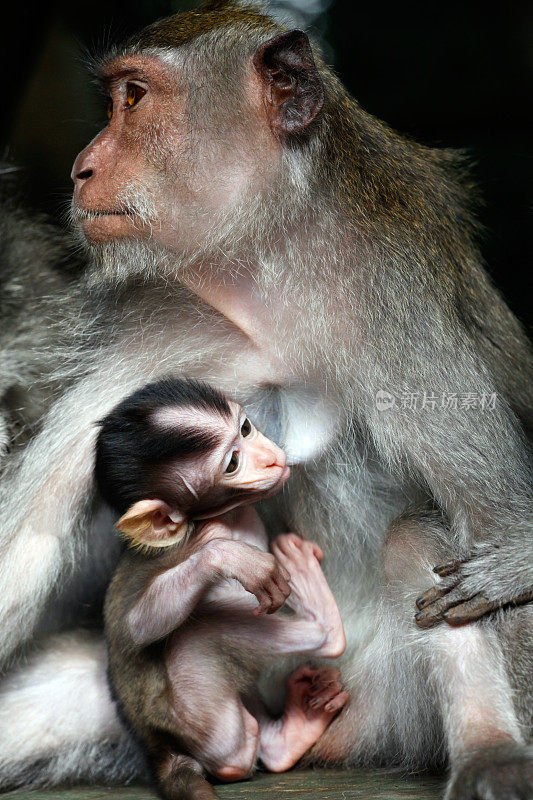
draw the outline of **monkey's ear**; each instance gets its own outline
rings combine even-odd
[[[267,41],[255,53],[253,61],[255,67],[262,79],[266,90],[266,100],[273,128],[284,133],[296,133],[307,127],[316,117],[322,107],[324,99],[324,88],[314,60],[308,38],[303,31],[295,29]]]
[[[187,534],[188,522],[184,515],[170,508],[164,501],[156,499],[147,499],[135,503],[128,510],[117,522],[116,527],[133,546],[148,546],[156,548],[164,548],[177,543]]]

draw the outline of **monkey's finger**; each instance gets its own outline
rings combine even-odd
[[[454,559],[442,563],[438,565],[433,568],[433,572],[434,572],[441,577],[446,577],[456,572],[459,567],[464,563],[465,559],[462,560]]]
[[[296,534],[290,533],[288,534],[283,534],[277,537],[271,546],[271,550],[278,560],[280,560],[284,557],[290,557],[292,549],[293,554],[302,541]]]
[[[317,686],[314,684],[309,690],[309,694],[311,698],[310,705],[316,708],[316,706],[323,705],[342,690],[342,685],[340,681],[330,681],[329,683],[321,686]]]
[[[316,557],[318,561],[322,561],[324,557],[324,555],[323,551],[317,543],[311,542],[311,545],[314,556]]]
[[[273,576],[273,579],[281,591],[288,597],[291,591],[290,583],[291,577],[287,570],[280,566],[280,569],[275,572]]]
[[[265,609],[267,614],[271,614],[273,613],[283,606],[286,600],[286,593],[279,588],[274,578],[273,578],[263,584],[262,589],[265,595]]]
[[[450,608],[464,602],[466,597],[457,590],[452,590],[445,596],[437,600],[430,605],[426,607],[415,615],[415,621],[418,626],[422,628],[429,628],[439,624],[442,620],[444,612]]]
[[[490,601],[480,594],[456,606],[443,613],[443,619],[450,625],[455,626],[464,624],[478,619],[499,606],[498,603]]]
[[[324,711],[331,713],[335,713],[345,706],[350,697],[347,691],[342,691],[325,706]]]
[[[285,602],[291,594],[292,589],[289,583],[284,579],[275,579],[275,582],[279,591],[280,591],[283,596]]]
[[[445,595],[450,591],[452,587],[444,586],[433,586],[422,594],[416,601],[416,605],[419,610],[423,609],[427,606]]]
[[[313,682],[314,686],[319,686],[322,684],[326,685],[330,683],[335,680],[339,680],[340,676],[340,670],[334,667],[322,667],[316,671],[316,673],[313,678]]]
[[[311,697],[308,705],[312,708],[322,708],[336,696],[342,689],[342,684],[338,681],[333,681],[330,685],[323,687],[320,693]],[[312,691],[309,692],[312,696]]]
[[[269,606],[267,609],[266,614],[272,614],[274,613],[285,604],[286,597],[284,594],[279,588],[275,582],[272,582],[267,588],[269,596]]]
[[[258,616],[268,612],[271,604],[271,598],[267,591],[260,590],[253,592],[258,600],[258,604],[253,611],[254,615]]]
[[[304,542],[301,537],[294,533],[290,533],[285,536],[284,540],[285,544],[291,547],[301,547]]]

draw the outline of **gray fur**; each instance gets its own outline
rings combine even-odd
[[[2,214],[0,218],[0,321],[0,411],[3,415],[0,419],[0,470],[3,453],[23,447],[37,430],[42,416],[63,384],[54,379],[54,373],[63,361],[64,341],[71,335],[64,323],[64,305],[68,303],[69,326],[77,303],[76,293],[61,268],[68,261],[76,260],[69,238],[60,232],[41,216],[24,212],[17,206],[17,188],[16,177],[11,170],[0,167],[0,201],[2,205]]]
[[[497,554],[474,559],[464,579],[507,596],[532,580],[522,569],[523,544],[531,542],[531,455],[525,432],[531,412],[531,355],[525,335],[482,270],[463,163],[450,153],[433,151],[406,140],[360,110],[316,55],[327,95],[322,117],[312,133],[284,151],[282,170],[274,183],[212,219],[199,260],[232,277],[249,261],[261,268],[256,287],[271,315],[273,332],[265,356],[237,328],[178,284],[182,275],[196,264],[150,244],[108,244],[99,250],[84,294],[95,313],[96,337],[73,349],[81,376],[54,405],[39,435],[11,460],[2,483],[0,600],[3,621],[2,662],[7,665],[43,619],[54,584],[77,565],[89,565],[93,424],[123,396],[159,374],[171,371],[209,380],[247,407],[263,406],[268,430],[296,443],[291,410],[304,402],[312,419],[318,404],[336,409],[317,449],[295,468],[283,501],[267,510],[270,520],[317,540],[326,550],[324,569],[345,621],[349,648],[341,660],[344,682],[352,689],[352,705],[333,724],[312,757],[316,762],[417,765],[452,761],[451,799],[465,766],[460,745],[470,730],[459,688],[481,693],[486,707],[515,744],[506,753],[508,774],[532,758],[524,743],[531,735],[530,699],[523,688],[532,664],[517,633],[518,621],[529,626],[521,635],[531,641],[531,618],[511,611],[457,632],[444,626],[420,632],[413,622],[415,596],[433,581],[432,566],[444,558],[466,553],[480,542],[498,542]],[[189,111],[204,126],[193,148],[227,135],[219,117],[221,85],[226,96],[239,90],[238,66],[269,33],[241,29],[203,35],[176,57],[196,91]],[[380,411],[375,397],[380,392],[497,394],[495,408],[487,410],[397,407]],[[84,730],[71,740],[70,756],[59,761],[53,748],[40,762],[38,782],[78,779]],[[483,797],[505,798],[485,769],[490,742],[478,741],[470,766],[489,782]],[[28,749],[38,736],[22,698],[18,718]],[[115,748],[126,740],[109,722],[101,728],[97,746]],[[279,675],[265,676],[265,691],[274,707],[280,701],[274,689],[291,665],[283,663]],[[0,783],[11,786],[27,767],[10,763],[0,769]],[[430,501],[437,513],[411,509],[421,500]],[[87,763],[84,777],[103,777]],[[96,665],[104,685],[105,665]],[[395,569],[402,560],[409,575]]]

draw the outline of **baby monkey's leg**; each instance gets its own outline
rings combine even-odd
[[[308,665],[303,665],[290,675],[286,684],[286,700],[283,716],[278,720],[272,720],[267,714],[257,696],[250,700],[249,707],[259,723],[259,744],[257,755],[267,769],[273,772],[283,772],[293,767],[319,739],[340,709],[345,705],[349,698],[339,680],[340,672],[332,667],[312,668]]]
[[[244,706],[235,686],[235,676],[232,672],[231,665],[225,661],[218,647],[215,631],[208,628],[190,626],[171,637],[166,654],[168,679],[171,689],[169,697],[173,709],[164,718],[171,721],[170,733],[175,735],[185,749],[211,774],[224,781],[236,781],[247,777],[253,770],[256,762],[258,743],[258,722]]]
[[[285,709],[282,718],[274,721],[266,714],[256,689],[249,693],[244,704],[235,689],[235,675],[222,658],[217,644],[227,622],[220,619],[211,625],[204,621],[197,631],[193,626],[172,638],[167,657],[173,700],[173,716],[179,723],[175,733],[190,753],[212,774],[224,781],[235,781],[248,777],[259,757],[269,771],[280,772],[289,769],[315,744],[338,712],[349,699],[340,682],[338,671],[329,667],[313,669],[305,664],[288,677]],[[257,639],[266,646],[271,635],[272,652],[280,647],[274,618],[249,618],[264,634]],[[246,650],[254,641],[246,635],[238,642],[238,624],[232,637],[227,631],[223,637],[225,647],[230,640],[236,651],[244,645]],[[255,641],[254,649],[261,659],[261,649]]]
[[[258,756],[268,770],[279,773],[290,768],[316,743],[336,714],[348,702],[349,696],[339,681],[340,673],[332,667],[314,669],[304,664],[288,678],[286,688],[286,702],[283,716],[278,720],[271,720],[262,707],[257,697],[252,699],[250,707],[259,722],[259,739]],[[345,637],[339,610],[319,563],[324,555],[317,545],[303,540],[295,534],[286,534],[277,538],[272,546],[272,552],[290,574],[291,594],[287,602],[296,613],[299,625],[316,624],[325,636],[320,646],[314,649],[316,655],[335,657],[345,650]]]
[[[314,543],[306,541],[293,533],[277,536],[271,547],[272,553],[290,574],[291,593],[286,603],[296,612],[297,616],[304,619],[313,620],[324,629],[325,639],[322,645],[314,651],[314,655],[324,657],[338,657],[345,651],[346,641],[341,616],[336,602],[319,563],[323,556],[320,547]]]

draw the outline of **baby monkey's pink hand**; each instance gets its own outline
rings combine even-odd
[[[216,555],[216,568],[223,577],[236,579],[244,588],[258,599],[259,605],[253,610],[254,615],[272,614],[284,605],[291,592],[289,584],[290,575],[274,555],[247,543],[239,541],[219,539],[210,543],[209,547]]]

